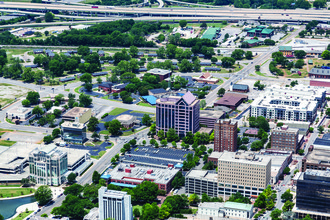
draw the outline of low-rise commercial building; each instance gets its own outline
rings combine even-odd
[[[110,219],[119,220],[132,220],[133,218],[133,214],[131,200],[131,195],[127,194],[127,192],[109,190],[105,187],[101,187],[98,192],[99,206],[99,219],[102,220]]]
[[[330,141],[329,140],[319,139],[317,138],[314,143],[314,144],[309,147],[307,155],[302,159],[302,172],[306,171],[307,169],[318,170],[325,170],[330,169],[330,145],[328,146],[326,145],[330,143]],[[320,145],[322,144],[327,144],[325,145]]]
[[[177,172],[179,172],[179,169],[174,169],[170,166],[168,169],[156,168],[146,168],[148,167],[132,164],[125,163],[121,163],[113,169],[109,174],[111,177],[111,184],[120,186],[135,187],[145,181],[149,181],[153,182],[158,185],[158,189],[168,192],[172,189],[171,184]]]
[[[20,106],[20,107],[8,110],[6,113],[6,118],[10,119],[11,120],[16,120],[20,123],[23,124],[27,124],[24,122],[27,122],[35,117],[32,113],[33,108],[29,108]]]
[[[136,117],[132,115],[127,114],[123,114],[118,116],[117,115],[116,120],[118,120],[120,122],[123,127],[128,128],[132,127],[136,124],[140,124],[140,121],[136,119]]]
[[[29,158],[30,176],[32,178],[36,181],[36,184],[47,185],[60,185],[66,181],[65,173],[68,171],[68,160],[67,153],[61,150],[52,144],[47,146],[39,147],[34,150],[29,154]]]
[[[167,70],[155,68],[153,69],[152,69],[146,72],[149,73],[152,75],[159,76],[160,80],[161,81],[165,80],[165,79],[170,77],[172,73],[172,71],[171,70]]]
[[[224,119],[226,114],[222,111],[204,110],[200,110],[200,114],[199,121],[200,119],[200,124],[205,126],[209,128],[214,128],[215,123],[220,119]]]
[[[299,142],[298,138],[299,134],[299,130],[298,129],[290,128],[286,125],[281,126],[283,127],[278,127],[274,128],[271,132],[271,148],[276,150],[280,150],[291,151],[295,153],[296,153],[299,147]]]
[[[86,133],[86,125],[82,123],[77,122],[65,121],[65,122],[61,124],[61,135],[63,140],[70,143],[81,143],[85,142],[87,138]]]
[[[294,52],[292,48],[292,46],[279,46],[279,52],[282,52],[284,56],[293,56],[293,52]]]
[[[257,197],[267,186],[271,180],[271,158],[260,158],[253,153],[241,151],[235,152],[229,152],[225,151],[220,157],[218,163],[218,181],[219,191],[218,189],[219,196],[228,197],[234,193],[239,192],[243,195],[247,197]]]
[[[193,79],[200,83],[204,83],[215,84],[220,81],[219,80],[218,78],[213,78],[213,76],[208,72],[204,73],[203,75],[199,77],[193,77]],[[210,64],[211,66],[211,63]]]
[[[234,110],[244,101],[248,99],[248,96],[246,95],[234,93],[230,93],[226,92],[225,95],[216,102],[215,101],[214,106],[224,106],[229,108],[233,110]]]
[[[219,175],[215,172],[204,170],[191,170],[186,174],[185,179],[185,193],[188,194],[194,194],[194,193],[201,196],[204,193],[211,197],[217,197],[218,195],[218,183],[217,179]]]
[[[232,91],[234,92],[238,92],[245,93],[249,92],[249,86],[244,84],[235,84],[233,85],[232,86]]]
[[[63,120],[66,121],[77,122],[82,123],[82,124],[87,122],[91,117],[91,108],[73,107],[75,108],[73,108],[65,113],[62,117]]]
[[[315,67],[311,69],[308,74],[310,78],[315,78],[330,79],[330,69],[320,68],[315,68]]]

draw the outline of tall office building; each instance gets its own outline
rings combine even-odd
[[[270,182],[271,178],[271,158],[259,158],[256,154],[249,152],[240,151],[236,152],[230,152],[226,151],[219,157],[218,164],[218,181],[219,191],[218,189],[219,196],[229,197],[232,194],[239,192],[243,195],[247,197],[257,197],[267,186]]]
[[[29,155],[29,159],[30,177],[36,180],[36,184],[47,185],[59,185],[65,182],[66,180],[65,174],[68,170],[68,161],[67,152],[62,151],[53,145],[47,145],[49,146],[39,147],[32,151]]]
[[[225,151],[235,152],[237,149],[237,122],[233,122],[229,119],[227,120],[219,120],[215,123],[214,128],[214,151],[221,152]]]
[[[188,131],[193,133],[197,132],[200,126],[199,123],[200,106],[200,102],[189,90],[186,94],[181,97],[177,96],[170,96],[166,98],[157,99],[156,104],[156,126],[157,132],[160,130],[164,130],[165,134],[170,128],[174,128],[177,132],[179,136],[185,136]]]
[[[271,132],[271,148],[275,150],[279,150],[290,151],[296,153],[297,149],[299,146],[298,142],[299,130],[297,129],[292,128],[288,128],[288,126],[281,126],[283,127],[278,127],[274,128]]]
[[[131,220],[133,219],[133,215],[131,201],[131,196],[126,193],[128,192],[123,192],[119,191],[109,190],[105,187],[101,187],[98,192],[99,196],[99,220],[105,220],[109,218],[111,219],[118,220]]]
[[[298,215],[296,216],[300,218],[310,214],[312,219],[329,219],[330,217],[330,171],[313,170],[307,169],[306,172],[302,173],[297,180],[297,184],[296,205],[294,212]]]

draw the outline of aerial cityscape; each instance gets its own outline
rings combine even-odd
[[[276,220],[330,220],[330,107],[327,103],[330,99],[330,3],[324,0],[278,0],[274,1],[218,0],[6,0],[0,3],[0,219],[23,220],[156,220],[160,219],[217,220],[233,219]]]

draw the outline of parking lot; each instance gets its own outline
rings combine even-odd
[[[69,148],[74,149],[89,150],[90,155],[93,156],[98,156],[98,155],[100,151],[104,151],[108,150],[105,148],[111,146],[111,144],[109,143],[103,142],[102,144],[98,146],[99,145],[94,146],[90,146],[76,145],[70,144],[66,147]]]

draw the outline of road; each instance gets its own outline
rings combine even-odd
[[[198,8],[198,11],[194,8],[133,8],[121,7],[109,8],[105,6],[100,6],[97,8],[91,8],[91,6],[71,5],[51,4],[47,4],[16,2],[15,3],[9,2],[5,2],[0,5],[0,8],[6,10],[10,9],[17,10],[24,10],[29,9],[38,10],[42,10],[43,13],[48,10],[64,10],[74,12],[85,12],[98,13],[113,14],[120,15],[145,16],[153,16],[152,20],[164,20],[167,16],[170,20],[172,16],[177,17],[182,17],[182,19],[187,19],[195,17],[195,19],[200,19],[200,17],[209,17],[209,19],[242,19],[246,20],[251,19],[256,21],[259,17],[263,20],[278,21],[305,21],[318,20],[324,22],[330,21],[330,13],[326,10],[302,10],[298,9],[294,10],[288,10],[276,9],[276,10],[260,9],[224,8]],[[99,17],[94,17],[80,16],[86,19],[99,19]],[[60,17],[65,15],[56,15]]]

